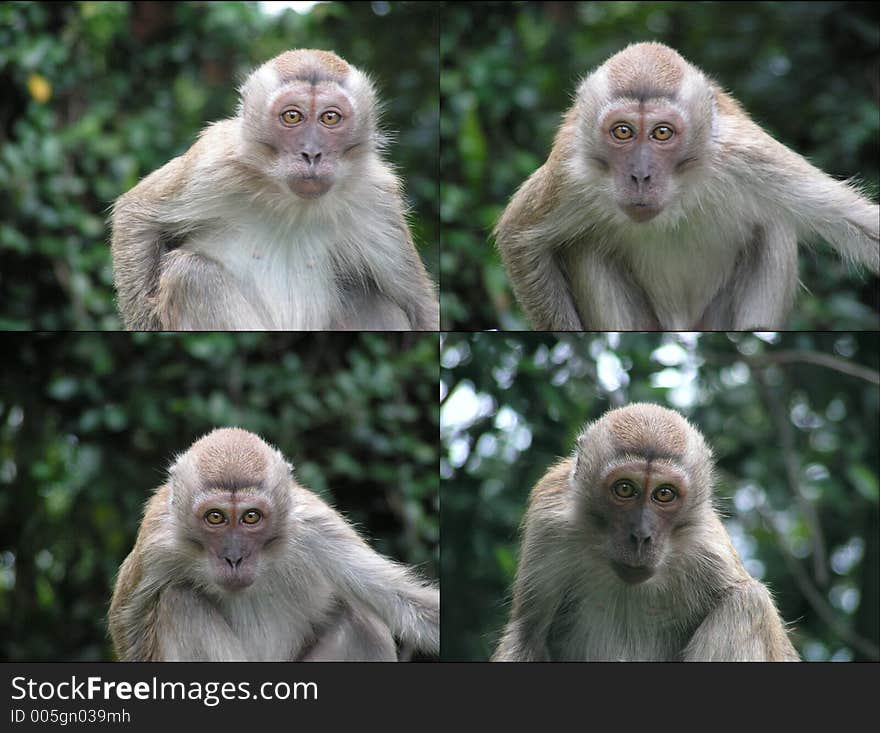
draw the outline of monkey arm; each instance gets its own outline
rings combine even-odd
[[[151,330],[202,327],[198,325],[185,326],[164,320],[159,298],[168,296],[170,288],[166,282],[164,294],[160,294],[163,274],[168,264],[175,265],[177,272],[171,274],[178,281],[226,290],[229,283],[219,281],[215,275],[208,283],[199,283],[197,268],[183,274],[183,261],[171,247],[212,220],[223,210],[223,200],[215,181],[227,167],[222,151],[229,149],[234,139],[234,122],[227,120],[208,127],[189,150],[147,176],[114,203],[111,216],[112,228],[111,250],[119,311],[126,328],[130,330]],[[265,328],[250,317],[250,306],[245,306],[244,318],[248,328]],[[216,297],[231,299],[229,293],[212,293],[209,301]],[[212,322],[211,327],[221,328]]]
[[[162,258],[159,285],[155,299],[160,317],[158,327],[164,330],[266,330],[272,326],[272,318],[258,302],[249,299],[236,280],[222,266],[199,254],[182,250],[167,252]]]
[[[682,653],[682,661],[799,661],[798,655],[790,641],[768,590],[762,583],[749,579],[731,587],[725,592],[696,630]]]
[[[551,218],[554,214],[553,203],[557,185],[549,164],[544,164],[518,190],[505,210],[495,230],[496,243],[509,276],[517,299],[535,330],[583,330],[583,325],[558,258],[558,250],[564,243],[555,240]]]
[[[756,227],[751,241],[741,254],[733,273],[710,304],[696,327],[702,330],[722,330],[728,328],[744,330],[783,328],[785,318],[794,300],[797,281],[797,240],[794,228],[781,221],[768,221],[765,225]]]
[[[357,609],[347,604],[341,604],[318,632],[316,640],[297,661],[397,661],[397,653],[395,641],[388,626],[373,614],[363,609]]]
[[[511,616],[493,657],[493,661],[551,661],[548,645],[548,636],[568,582],[567,578],[560,577],[570,564],[570,558],[562,546],[553,542],[550,537],[538,538],[527,532],[513,589],[513,605]]]
[[[402,212],[398,212],[394,225],[400,236],[400,266],[402,270],[396,278],[397,301],[406,313],[413,330],[432,331],[439,330],[439,302],[433,285],[415,246]]]
[[[155,623],[156,647],[155,656],[149,661],[248,661],[248,656],[240,641],[218,609],[209,602],[205,596],[197,594],[193,588],[183,585],[173,585],[160,592],[156,610]]]
[[[165,240],[170,231],[162,221],[159,213],[162,199],[171,193],[174,183],[185,175],[183,157],[174,159],[148,176],[114,203],[111,216],[112,228],[111,248],[118,305],[125,327],[130,330],[158,330],[160,326],[155,300],[159,284],[160,260],[165,248]]]
[[[728,164],[740,190],[756,192],[761,198],[761,205],[777,205],[779,219],[791,222],[800,235],[818,234],[843,256],[868,267],[875,273],[880,273],[880,207],[870,201],[851,183],[836,180],[811,164],[804,158],[771,137],[745,115],[734,120],[724,116],[725,131],[722,149],[727,156]]]
[[[407,568],[382,556],[366,545],[356,532],[340,514],[302,488],[304,503],[299,531],[304,546],[313,548],[308,552],[309,562],[317,562],[317,571],[324,575],[344,596],[350,596],[377,615],[391,630],[395,636],[421,650],[436,653],[439,649],[439,589],[420,581]]]
[[[522,547],[513,589],[513,606],[510,619],[494,656],[493,661],[549,661],[548,637],[566,589],[571,585],[571,561],[568,522],[567,496],[564,487],[571,465],[571,461],[562,461],[548,471],[532,492],[532,499],[524,521]]]
[[[364,198],[372,204],[358,219],[371,227],[362,232],[359,242],[351,244],[355,247],[359,266],[367,281],[366,286],[349,286],[342,316],[335,327],[340,328],[392,330],[422,330],[435,331],[439,329],[439,304],[434,287],[412,239],[402,206],[402,191],[399,181],[386,164],[376,159],[370,165],[368,178],[374,178],[378,181],[376,193]],[[342,271],[349,270],[352,262],[340,262]]]
[[[660,330],[660,322],[642,287],[636,283],[622,264],[602,252],[597,251],[595,242],[577,242],[564,251],[574,300],[579,304],[585,327],[597,330]]]
[[[423,265],[405,229],[400,233],[407,236],[400,241],[404,257],[395,256],[395,275],[391,278],[377,275],[375,283],[346,283],[343,288],[343,300],[340,314],[332,320],[331,330],[439,330],[439,307],[435,292]]]

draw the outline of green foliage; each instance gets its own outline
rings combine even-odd
[[[776,137],[836,177],[860,176],[876,200],[878,183],[880,118],[876,101],[876,71],[880,58],[880,35],[874,10],[868,4],[823,2],[706,3],[660,2],[447,3],[441,13],[441,118],[441,311],[444,330],[521,329],[526,326],[489,235],[513,192],[546,159],[563,112],[568,107],[579,78],[632,41],[658,40],[674,47],[732,91],[753,117]],[[877,329],[878,280],[857,273],[826,248],[801,254],[801,279],[810,289],[802,289],[789,326],[794,329]]]
[[[97,660],[109,658],[105,618],[116,570],[133,545],[143,503],[158,484],[173,457],[215,426],[239,426],[257,433],[286,454],[300,483],[322,494],[360,528],[377,550],[423,569],[429,577],[438,575],[439,551],[437,336],[405,334],[91,334],[3,336],[5,354],[16,354],[15,366],[4,368],[0,400],[0,660]]]
[[[275,17],[265,16],[254,3],[182,3],[10,2],[0,5],[0,289],[0,329],[119,329],[112,289],[107,214],[115,198],[190,146],[205,124],[234,114],[237,87],[249,70],[290,47],[332,49],[373,76],[384,104],[384,125],[391,134],[388,156],[403,176],[413,234],[428,267],[436,278],[438,266],[438,182],[437,11],[425,3],[323,3],[301,16],[290,9]]]
[[[460,660],[488,659],[506,619],[518,548],[518,530],[530,488],[559,456],[569,455],[583,425],[613,407],[637,401],[653,402],[679,409],[701,429],[714,449],[720,473],[716,492],[729,529],[749,571],[769,584],[785,619],[794,623],[793,641],[805,659],[876,659],[880,636],[880,504],[877,475],[880,423],[880,391],[877,387],[880,345],[877,334],[563,334],[483,334],[445,334],[441,347],[441,467],[443,514],[441,585],[444,599],[442,622],[443,659]]]

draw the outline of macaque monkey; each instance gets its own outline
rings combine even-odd
[[[849,260],[880,270],[880,211],[851,184],[834,180],[764,132],[726,92],[672,49],[657,43],[638,43],[620,51],[583,80],[557,134],[548,160],[517,190],[496,227],[496,240],[519,303],[537,330],[691,330],[781,328],[792,305],[797,284],[797,239],[820,235]]]
[[[186,153],[154,172],[113,204],[112,256],[119,309],[126,328],[134,330],[435,330],[439,323],[439,308],[434,290],[407,228],[400,181],[380,155],[383,139],[376,126],[379,104],[370,78],[333,53],[318,50],[292,50],[261,65],[243,84],[237,116],[208,126]]]
[[[712,503],[713,457],[701,434],[676,412],[651,404],[634,404],[609,412],[583,430],[573,455],[552,466],[533,489],[523,526],[521,554],[514,587],[512,614],[493,659],[500,661],[581,660],[781,661],[798,659],[768,589],[748,575]]]
[[[173,463],[168,481],[148,501],[135,546],[120,568],[110,608],[109,628],[118,659],[125,661],[240,661],[397,660],[395,637],[410,648],[436,653],[439,646],[439,592],[406,569],[374,552],[343,517],[293,478],[291,468],[279,452],[253,434],[237,428],[216,429],[196,442]]]

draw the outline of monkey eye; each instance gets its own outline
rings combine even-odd
[[[610,131],[612,136],[618,140],[624,141],[630,139],[634,136],[634,132],[633,128],[626,124],[621,123],[614,126]]]
[[[340,114],[336,111],[328,110],[323,113],[320,118],[322,123],[328,126],[335,126],[340,122],[342,118]]]
[[[218,510],[209,510],[204,516],[205,521],[210,525],[216,526],[224,523],[226,519],[222,512]]]
[[[670,486],[665,485],[659,487],[653,492],[652,497],[655,501],[662,503],[668,503],[674,500],[677,495],[676,491]]]
[[[672,127],[665,125],[659,125],[653,129],[650,136],[654,139],[660,141],[665,141],[673,137],[675,133]]]
[[[625,499],[633,498],[638,494],[638,490],[633,482],[624,479],[618,481],[613,484],[612,489],[613,493],[620,498]]]
[[[301,112],[295,109],[286,109],[281,113],[280,118],[284,124],[295,125],[303,121],[304,117]]]
[[[262,516],[258,510],[252,509],[244,513],[241,518],[241,521],[246,524],[252,525],[257,523],[261,520]]]

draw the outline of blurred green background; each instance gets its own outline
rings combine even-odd
[[[805,660],[880,660],[880,490],[877,476],[880,422],[880,345],[877,334],[856,333],[714,334],[484,334],[445,334],[441,341],[442,659],[485,660],[492,654],[506,619],[518,551],[518,530],[530,488],[559,456],[570,455],[582,426],[611,408],[642,400],[680,409],[704,434],[716,454],[720,479],[716,488],[728,530],[750,573],[770,585],[784,619],[793,625],[792,641]]]
[[[546,159],[563,112],[567,109],[580,78],[628,43],[655,39],[672,46],[727,88],[770,133],[834,177],[860,177],[876,202],[880,161],[880,14],[875,3],[829,2],[574,2],[540,3],[446,3],[441,13],[440,55],[441,59],[441,321],[445,330],[516,329],[527,328],[489,235],[513,192]],[[801,289],[788,328],[876,329],[878,325],[878,279],[850,268],[826,247],[800,254]]]
[[[146,175],[186,150],[206,123],[235,114],[238,87],[250,70],[286,49],[302,47],[332,49],[373,77],[385,106],[384,127],[393,137],[386,156],[403,177],[414,239],[434,279],[438,269],[438,13],[431,3],[319,3],[302,15],[289,9],[278,15],[267,15],[257,3],[225,2],[5,2],[0,5],[0,329],[119,329],[112,289],[107,213],[112,201]]]
[[[110,659],[111,651],[106,634],[106,614],[116,570],[133,545],[144,502],[162,481],[173,457],[215,426],[238,426],[253,431],[278,448],[292,462],[298,482],[318,492],[354,522],[373,547],[391,557],[418,566],[425,577],[437,578],[439,565],[438,426],[438,336],[434,334],[91,334],[1,335],[0,343],[7,358],[0,380],[0,661],[82,661]]]

